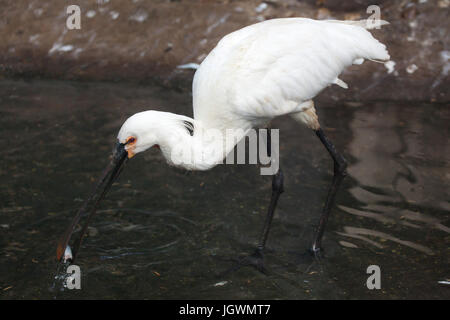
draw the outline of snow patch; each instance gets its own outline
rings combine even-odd
[[[140,23],[144,22],[148,17],[148,13],[145,11],[141,9],[139,9],[136,13],[129,17],[130,20],[136,21]]]
[[[86,14],[86,17],[91,18],[95,17],[96,13],[97,12],[93,10],[89,10]]]
[[[395,61],[391,60],[386,62],[385,61],[384,65],[388,71],[388,74],[390,74],[395,71],[395,65],[396,65]]]
[[[413,64],[409,65],[406,69],[406,70],[409,74],[413,74],[418,68],[417,65]]]
[[[198,69],[200,65],[196,63],[186,63],[188,64],[178,65],[177,68],[180,69]]]
[[[266,10],[268,6],[267,3],[263,2],[255,8],[255,10],[257,13],[261,13],[262,11]]]
[[[119,13],[115,11],[111,11],[110,14],[111,18],[114,20],[118,18],[119,17]]]

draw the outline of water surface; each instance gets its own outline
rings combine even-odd
[[[266,266],[271,272],[266,276],[248,267],[222,277],[221,272],[232,266],[231,259],[252,251],[256,244],[271,192],[271,178],[259,175],[259,167],[250,165],[219,166],[208,172],[186,172],[168,167],[156,149],[131,159],[94,219],[77,261],[82,271],[82,290],[57,291],[52,286],[57,264],[55,260],[56,241],[65,229],[106,164],[121,123],[133,113],[148,109],[157,109],[192,115],[190,95],[163,88],[122,84],[90,83],[1,81],[0,86],[0,160],[0,297],[4,299],[132,298],[147,299],[350,299],[415,298],[437,299],[450,298],[450,287],[437,283],[449,278],[450,211],[449,194],[449,106],[423,103],[401,105],[397,103],[344,103],[338,106],[318,105],[319,117],[326,133],[349,160],[348,176],[339,192],[324,239],[325,259],[316,262],[303,254],[311,241],[332,175],[332,161],[313,133],[287,117],[276,119],[272,127],[280,128],[281,164],[285,174],[285,193],[281,196],[268,243]],[[368,290],[366,268],[373,264],[381,267],[381,290]]]

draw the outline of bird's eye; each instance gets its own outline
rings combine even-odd
[[[136,138],[134,137],[129,137],[126,142],[126,144],[132,144],[136,142]]]

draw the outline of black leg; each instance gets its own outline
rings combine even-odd
[[[268,237],[270,229],[277,203],[280,196],[284,191],[284,179],[283,172],[279,166],[277,173],[273,175],[272,182],[272,191],[271,198],[267,214],[263,228],[261,232],[260,237],[259,243],[255,252],[251,255],[246,257],[239,262],[243,265],[251,265],[257,268],[260,272],[266,273],[263,262],[264,252],[265,247]],[[271,149],[271,140],[270,129],[267,129],[267,154],[270,158],[272,154]]]
[[[347,174],[346,172],[347,162],[341,154],[337,151],[335,147],[328,139],[325,135],[321,128],[314,131],[331,156],[334,162],[334,174],[331,186],[330,187],[322,213],[320,220],[319,225],[316,231],[314,241],[312,246],[311,251],[315,256],[320,252],[321,248],[321,241],[330,212],[331,208],[334,204],[335,196],[340,185],[344,178]]]
[[[221,274],[222,275],[229,273],[229,272],[238,270],[241,266],[253,266],[258,270],[263,273],[267,273],[263,263],[264,251],[276,207],[278,200],[280,196],[284,191],[283,183],[284,179],[283,173],[280,167],[275,175],[273,175],[272,182],[272,191],[271,198],[267,214],[263,228],[260,237],[259,243],[254,253],[250,255],[244,257],[238,260],[238,265],[228,270]],[[270,129],[268,129],[267,134],[267,154],[270,158],[271,154],[271,142]]]
[[[277,173],[273,175],[272,182],[272,191],[271,198],[266,219],[260,236],[260,240],[257,249],[261,252],[264,250],[270,229],[271,223],[273,219],[274,212],[279,198],[284,191],[284,179],[283,172],[279,166]],[[270,158],[272,154],[271,149],[271,138],[270,129],[267,129],[267,154]]]
[[[272,182],[272,193],[270,202],[266,218],[260,237],[259,243],[255,251],[252,255],[247,256],[240,260],[240,265],[250,265],[254,267],[261,272],[266,274],[267,272],[264,266],[264,253],[265,247],[273,218],[275,210],[279,197],[284,190],[283,186],[283,182],[284,178],[280,167],[278,171],[273,177]]]
[[[278,172],[273,176],[272,181],[272,193],[270,202],[267,215],[262,232],[261,231],[260,240],[258,246],[258,250],[263,251],[265,247],[274,213],[278,200],[280,196],[284,191],[284,185],[283,187],[284,177],[281,168],[279,168]]]

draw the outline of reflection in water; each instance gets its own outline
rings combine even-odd
[[[424,246],[413,243],[413,242],[401,240],[395,237],[385,233],[368,229],[362,228],[348,227],[344,227],[345,233],[340,233],[343,235],[367,235],[377,237],[384,239],[393,241],[398,243],[412,248],[425,253],[431,255],[433,254],[432,250]],[[382,249],[382,246],[378,245],[376,246]]]
[[[386,224],[393,226],[397,224],[412,229],[433,228],[448,233],[450,229],[441,222],[449,217],[443,216],[442,220],[418,211],[424,208],[434,208],[445,211],[449,204],[442,199],[449,199],[449,188],[442,188],[442,179],[448,180],[448,148],[447,137],[443,137],[441,128],[433,127],[432,117],[441,117],[438,110],[403,108],[394,108],[380,104],[355,111],[350,127],[353,132],[353,139],[347,148],[356,161],[349,166],[348,171],[350,175],[358,183],[348,190],[358,202],[356,207],[338,206],[343,212],[371,219],[377,222],[371,225],[371,229],[344,227],[345,232],[339,232],[340,235],[357,238],[380,248],[380,244],[360,235],[365,235],[393,241],[431,255],[433,250],[416,242],[417,231],[408,234],[411,240],[401,240],[394,236],[378,230],[385,229]],[[430,142],[436,145],[430,148]],[[406,208],[415,208],[417,211]]]
[[[349,160],[349,176],[339,191],[324,240],[326,258],[318,264],[303,254],[309,245],[333,173],[329,156],[312,133],[287,117],[274,120],[274,126],[280,128],[281,162],[285,175],[285,192],[281,198],[269,239],[266,263],[271,275],[264,276],[252,269],[244,269],[225,277],[218,274],[231,266],[230,260],[253,249],[265,216],[272,179],[260,176],[256,166],[219,166],[208,172],[185,173],[168,167],[158,152],[150,151],[131,160],[93,220],[78,260],[82,274],[82,291],[65,290],[55,294],[55,249],[57,240],[80,205],[111,152],[118,129],[126,118],[136,112],[150,108],[191,115],[190,95],[157,87],[147,87],[122,84],[1,81],[0,86],[0,134],[9,139],[0,139],[1,156],[0,167],[0,298],[68,298],[229,299],[450,298],[448,288],[441,283],[449,277],[449,163],[448,136],[450,115],[446,106],[419,104],[414,106],[383,103],[368,104],[363,107],[325,107],[318,104],[321,121],[330,138]],[[382,290],[368,291],[366,285],[366,267],[372,264],[380,265],[382,272]]]

